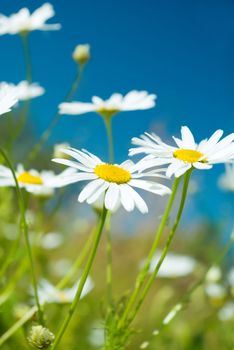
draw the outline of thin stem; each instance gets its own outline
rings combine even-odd
[[[20,240],[21,234],[21,230],[19,230],[17,234],[17,236],[12,245],[10,249],[9,253],[0,269],[0,280],[5,273],[12,261],[14,260],[16,252],[18,248]]]
[[[190,289],[186,292],[170,310],[163,319],[163,320],[158,328],[153,331],[153,336],[158,336],[161,332],[168,324],[171,320],[175,318],[180,311],[184,310],[186,306],[188,306],[190,300],[192,295],[205,281],[208,273],[211,268],[219,265],[230,250],[232,247],[234,243],[234,230],[233,232],[230,237],[230,238],[221,251],[215,258],[209,267],[207,267],[198,281],[194,283]]]
[[[172,192],[167,205],[160,224],[156,232],[154,241],[152,245],[146,261],[144,266],[137,277],[134,289],[127,304],[124,312],[122,317],[119,322],[119,327],[120,329],[123,325],[125,320],[136,300],[139,294],[144,283],[153,257],[157,248],[165,227],[168,221],[169,216],[172,208],[179,185],[180,181],[180,178],[175,178],[172,189]]]
[[[93,247],[87,262],[80,280],[76,294],[74,299],[70,307],[67,315],[58,333],[58,335],[53,344],[51,348],[51,350],[53,350],[57,347],[61,340],[73,315],[78,304],[80,300],[81,294],[88,276],[94,260],[100,240],[107,214],[107,211],[104,206],[103,211],[100,220],[100,222],[96,230],[95,234]]]
[[[89,239],[87,240],[83,249],[81,253],[77,258],[73,264],[71,268],[66,275],[67,276],[64,276],[56,286],[59,289],[61,289],[65,287],[74,275],[75,273],[81,265],[86,257],[90,249],[91,245],[93,241],[93,231],[90,235]]]
[[[181,219],[182,214],[184,207],[187,194],[188,187],[191,174],[192,170],[190,170],[185,173],[184,177],[184,181],[182,193],[181,200],[176,219],[171,230],[170,231],[164,248],[162,252],[161,256],[154,270],[146,284],[144,288],[141,296],[139,300],[131,318],[130,319],[129,324],[133,321],[136,316],[146,297],[146,296],[154,281],[157,276],[159,270],[167,254],[171,243]]]
[[[61,289],[65,287],[72,277],[77,269],[80,267],[83,261],[87,255],[90,248],[91,244],[93,241],[93,234],[91,234],[89,239],[87,241],[84,248],[81,253],[78,257],[76,261],[75,261],[67,275],[62,279],[60,281],[56,286],[56,288]],[[7,340],[22,326],[30,319],[35,312],[37,312],[37,306],[33,306],[27,313],[8,330],[0,337],[0,345],[1,345]],[[25,263],[22,267],[24,268],[25,267]],[[1,299],[0,301],[0,306],[1,304]],[[24,263],[24,259],[23,262]]]
[[[32,68],[30,52],[29,45],[28,33],[26,32],[27,33],[23,33],[20,35],[23,49],[25,63],[26,73],[26,78],[29,84],[30,83],[32,82]]]
[[[10,328],[1,336],[0,341],[0,346],[7,340],[23,325],[35,314],[37,310],[37,306],[35,306],[28,310],[28,311],[25,315]]]
[[[33,161],[37,156],[39,152],[40,152],[44,145],[48,140],[59,121],[61,117],[58,110],[57,110],[49,125],[45,130],[40,137],[39,141],[37,142],[30,153],[28,157],[28,161],[29,163]],[[64,99],[65,102],[69,102],[73,97],[79,85],[83,74],[84,68],[84,66],[81,66],[79,70],[78,70],[74,80],[65,98]]]
[[[107,264],[106,271],[107,293],[107,297],[109,306],[110,308],[112,304],[112,300],[113,290],[112,292],[113,286],[113,276],[112,257],[112,243],[111,224],[111,215],[110,212],[107,218],[106,231],[106,240],[107,238],[106,245]]]
[[[21,217],[20,220],[20,229],[23,233],[26,245],[31,270],[32,280],[36,304],[38,308],[38,314],[39,320],[42,325],[44,324],[43,313],[40,305],[37,288],[37,283],[34,265],[32,253],[29,238],[28,232],[28,228],[25,215],[25,208],[24,199],[21,191],[19,187],[18,181],[12,165],[10,161],[5,153],[3,149],[0,148],[0,153],[4,159],[9,168],[10,169],[15,182],[16,190],[17,197],[20,210]]]
[[[110,117],[103,117],[104,122],[106,130],[107,137],[108,141],[109,157],[109,162],[112,163],[114,162],[114,149],[113,140],[112,123],[112,118]]]
[[[111,309],[112,304],[113,274],[112,249],[112,244],[111,223],[111,214],[110,212],[107,219],[106,232],[106,249],[107,263],[106,270],[107,292],[107,297],[109,306]],[[109,163],[113,164],[114,162],[114,144],[113,140],[112,121],[112,117],[108,116],[104,117],[103,118],[105,126],[108,143],[109,157]]]

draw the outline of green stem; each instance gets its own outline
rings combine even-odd
[[[153,334],[154,336],[158,336],[164,328],[169,323],[164,321],[169,318],[170,315],[174,315],[170,318],[170,321],[175,318],[180,311],[185,309],[186,306],[188,306],[190,300],[192,295],[205,281],[208,273],[211,268],[219,265],[224,258],[230,250],[232,247],[234,243],[234,230],[230,238],[221,251],[211,264],[204,272],[199,280],[195,283],[193,285],[182,297],[170,310],[163,319],[163,320],[158,328],[154,330]]]
[[[10,249],[10,251],[3,264],[1,267],[0,272],[0,280],[1,280],[6,271],[13,260],[14,260],[16,252],[18,248],[20,240],[21,234],[21,230],[19,230],[17,234],[17,236],[12,245]]]
[[[30,52],[29,45],[28,33],[22,33],[20,36],[21,38],[23,50],[25,63],[26,71],[26,78],[28,82],[28,83],[32,83],[32,68]]]
[[[23,325],[35,314],[37,310],[37,306],[34,306],[18,321],[2,335],[0,339],[0,346],[7,340]]]
[[[174,236],[180,221],[184,207],[187,194],[188,187],[191,174],[192,170],[190,170],[185,173],[184,177],[184,181],[182,193],[181,200],[176,219],[171,230],[170,231],[164,248],[162,252],[161,256],[154,270],[146,284],[141,295],[140,300],[139,300],[135,309],[132,316],[129,321],[130,323],[133,321],[137,314],[145,299],[148,292],[152,285],[165,258],[169,250],[170,245]]]
[[[103,210],[102,215],[100,219],[100,222],[96,230],[95,234],[93,247],[81,277],[75,297],[69,309],[69,311],[60,329],[59,330],[58,335],[53,344],[51,348],[51,350],[53,350],[57,347],[61,340],[73,315],[78,304],[80,300],[81,294],[88,276],[94,260],[100,240],[107,214],[107,211],[104,206]]]
[[[103,117],[104,122],[106,130],[107,137],[108,141],[109,157],[109,161],[110,163],[114,163],[114,149],[113,140],[112,123],[112,118],[110,117]]]
[[[25,215],[25,208],[24,199],[20,188],[19,187],[18,181],[12,165],[10,161],[5,153],[3,149],[0,148],[0,153],[4,159],[9,168],[10,169],[15,182],[16,190],[17,197],[20,210],[21,217],[20,220],[20,229],[23,233],[26,245],[28,255],[30,264],[34,293],[37,307],[38,307],[38,312],[39,320],[41,324],[44,324],[43,313],[40,305],[37,288],[37,284],[35,271],[32,253],[29,238],[28,232],[28,228]]]
[[[110,212],[107,219],[106,232],[106,237],[107,241],[106,244],[106,248],[107,264],[106,271],[107,291],[107,297],[109,306],[111,309],[112,302],[113,276],[112,247],[111,221],[111,214]],[[114,145],[113,140],[112,121],[112,117],[110,116],[103,116],[104,123],[105,125],[107,138],[108,142],[109,158],[109,163],[113,164],[114,162]]]
[[[58,123],[61,117],[58,110],[57,110],[51,122],[45,131],[41,135],[39,140],[35,145],[30,153],[28,157],[28,161],[29,163],[33,161],[37,156],[43,147],[44,145],[48,140],[54,129]],[[65,102],[69,102],[73,97],[79,85],[83,74],[84,66],[81,66],[79,70],[78,70],[74,80],[65,98],[64,99]]]
[[[59,289],[63,289],[68,283],[74,275],[81,265],[86,257],[90,249],[91,245],[93,241],[93,233],[91,233],[91,234],[88,240],[87,240],[81,253],[77,258],[73,264],[71,268],[68,272],[65,277],[60,280],[60,282],[55,286]]]
[[[93,241],[93,234],[91,234],[89,239],[87,241],[84,248],[81,253],[76,260],[67,275],[62,279],[60,281],[56,286],[56,288],[61,289],[65,287],[73,276],[77,270],[81,265],[87,255]],[[1,345],[7,340],[21,327],[27,322],[38,309],[37,306],[33,306],[27,313],[8,330],[0,337],[0,345]],[[14,283],[11,283],[10,286],[10,291],[6,290],[6,299],[9,293],[10,295],[12,289],[14,288]],[[24,259],[23,261],[23,269],[25,268]],[[1,298],[0,300],[0,306],[1,304]],[[14,282],[15,282],[16,277],[15,279],[14,277]]]
[[[169,216],[172,208],[179,185],[180,181],[180,178],[175,178],[172,189],[172,192],[167,205],[160,224],[156,232],[154,241],[152,245],[146,261],[144,266],[137,277],[134,289],[127,304],[124,312],[122,317],[119,322],[119,327],[120,329],[123,325],[127,316],[128,315],[138,296],[144,283],[146,277],[153,257],[157,248],[165,227],[168,221]]]
[[[107,294],[108,304],[110,308],[112,304],[112,299],[113,291],[112,293],[113,277],[112,258],[112,243],[111,224],[111,215],[110,212],[107,218],[106,231],[106,238],[107,240],[106,245],[107,263],[106,272],[107,290]]]

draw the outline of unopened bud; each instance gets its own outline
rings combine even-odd
[[[33,326],[30,331],[28,338],[28,342],[36,348],[39,349],[45,349],[49,347],[53,342],[55,338],[54,334],[51,332],[46,328],[40,325],[36,326]]]
[[[55,144],[54,149],[53,156],[56,158],[61,158],[68,159],[70,158],[69,155],[66,154],[61,150],[65,149],[70,148],[70,145],[67,143],[61,143],[59,144]]]
[[[77,45],[74,51],[72,56],[75,62],[79,63],[81,65],[86,64],[90,59],[90,45],[88,44],[83,44],[81,45]]]

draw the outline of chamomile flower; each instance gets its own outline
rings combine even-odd
[[[226,164],[226,172],[220,176],[218,183],[220,188],[226,191],[234,192],[234,162],[233,162],[229,164]]]
[[[46,3],[38,8],[31,15],[28,8],[23,8],[17,13],[12,14],[8,17],[0,13],[0,35],[11,34],[11,35],[34,31],[35,30],[40,30],[44,31],[51,30],[57,30],[61,28],[61,24],[46,24],[46,21],[54,16],[55,14],[53,7],[50,3]]]
[[[91,112],[95,112],[104,117],[111,117],[119,112],[150,109],[155,106],[156,94],[149,94],[145,91],[139,91],[133,90],[128,93],[124,96],[119,93],[115,93],[108,98],[110,99],[104,100],[99,97],[95,96],[92,97],[92,102],[90,103],[77,102],[63,103],[59,104],[59,114],[65,114],[78,115]]]
[[[46,280],[41,280],[39,284],[38,293],[40,301],[41,304],[50,303],[59,303],[57,304],[71,303],[73,300],[75,296],[79,282],[79,281],[72,287],[61,290],[52,285],[51,283]],[[88,277],[84,286],[81,297],[83,298],[85,296],[93,289],[93,283],[90,277]]]
[[[1,84],[0,89],[0,115],[4,114],[11,111],[11,108],[17,103],[17,99],[15,91],[14,91],[6,84]]]
[[[135,190],[134,188],[142,189],[158,195],[170,194],[171,190],[166,186],[153,181],[146,180],[141,178],[148,177],[165,177],[162,173],[164,169],[158,169],[153,172],[139,173],[141,166],[140,162],[134,164],[132,161],[128,160],[119,165],[105,163],[96,156],[84,150],[80,151],[73,148],[65,149],[62,151],[76,160],[75,161],[64,159],[53,159],[55,162],[66,165],[80,171],[76,174],[70,177],[70,182],[73,183],[81,181],[89,181],[89,182],[80,193],[78,199],[79,202],[86,202],[89,204],[94,204],[104,193],[104,203],[107,210],[116,211],[120,204],[128,211],[132,211],[136,207],[143,213],[149,212],[145,202]]]
[[[209,139],[205,139],[196,144],[193,135],[188,127],[184,126],[181,129],[181,134],[182,138],[180,139],[173,137],[177,147],[168,145],[166,143],[162,142],[160,138],[154,134],[149,134],[147,133],[139,138],[133,138],[132,143],[140,147],[130,149],[129,154],[132,155],[143,153],[149,154],[144,159],[145,166],[142,168],[149,168],[161,165],[170,164],[167,169],[166,174],[170,178],[174,173],[175,177],[179,177],[193,167],[197,169],[201,169],[203,170],[212,168],[215,163],[225,163],[230,161],[234,155],[234,133],[232,133],[220,140],[223,134],[223,130],[217,130]]]
[[[28,171],[26,171],[22,165],[18,165],[16,172],[16,176],[20,187],[25,189],[26,191],[34,194],[38,196],[48,197],[54,194],[54,188],[58,188],[64,186],[70,177],[70,176],[74,174],[75,170],[70,168],[67,169],[58,175],[56,175],[51,171],[43,171],[39,172],[33,169]],[[9,168],[0,164],[0,187],[15,187],[15,182],[13,176]]]
[[[1,88],[1,87],[8,86],[12,91],[12,93],[14,93],[16,97],[19,101],[23,101],[27,100],[43,95],[45,92],[44,88],[39,85],[40,84],[34,83],[31,84],[26,81],[22,81],[16,85],[12,83],[8,83],[4,82],[0,83],[0,90]]]
[[[172,278],[183,277],[193,273],[197,266],[197,263],[195,259],[189,256],[172,253],[168,253],[159,271],[158,272],[158,276],[164,278]],[[162,253],[161,251],[157,251],[153,258],[149,269],[149,273],[153,273],[153,272],[159,261]]]

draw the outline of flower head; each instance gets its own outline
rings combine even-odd
[[[31,14],[27,8],[23,8],[17,13],[12,14],[8,17],[0,13],[0,35],[9,34],[18,34],[28,32],[35,30],[41,30],[45,31],[50,30],[57,30],[61,28],[61,24],[46,24],[45,22],[49,19],[53,17],[55,13],[53,7],[50,3],[46,3],[38,8]]]
[[[17,102],[17,97],[15,91],[12,90],[6,83],[0,85],[0,115],[4,114],[11,111],[11,109]]]
[[[118,93],[112,94],[108,100],[104,100],[96,96],[92,97],[92,102],[90,103],[77,102],[63,103],[59,104],[59,114],[70,114],[72,115],[81,114],[92,112],[96,112],[103,117],[111,117],[119,112],[127,111],[142,110],[153,108],[155,106],[156,94],[149,94],[145,91],[139,91],[133,90],[128,93],[124,96]]]
[[[38,326],[32,326],[28,338],[28,342],[35,347],[39,349],[45,349],[49,347],[53,342],[55,338],[54,334],[47,328],[40,325],[36,325]]]
[[[78,45],[77,45],[74,51],[72,56],[75,62],[79,63],[81,65],[86,64],[90,59],[90,45],[88,44],[82,44]]]
[[[172,278],[183,277],[188,275],[195,271],[197,264],[196,260],[189,256],[176,254],[174,253],[168,253],[159,271],[158,272],[158,276],[164,278]],[[149,273],[153,273],[153,272],[159,261],[162,253],[161,251],[157,251],[153,258],[149,269]]]
[[[71,303],[73,300],[75,296],[77,289],[78,284],[79,286],[79,281],[72,287],[71,288],[59,289],[54,286],[49,282],[46,280],[41,280],[39,284],[38,292],[40,301],[41,304],[50,303],[59,303],[57,304]],[[88,277],[85,284],[81,297],[85,297],[93,288],[93,282],[90,277]]]
[[[234,192],[234,162],[233,162],[229,164],[226,164],[226,172],[220,176],[218,184],[219,184],[220,188],[226,191]]]
[[[18,165],[16,172],[16,176],[18,181],[18,183],[21,188],[25,188],[26,191],[34,194],[38,196],[48,197],[54,194],[54,189],[63,186],[70,177],[75,171],[72,169],[67,169],[58,175],[56,175],[51,171],[43,171],[39,172],[33,169],[26,171],[22,165]],[[8,186],[13,187],[15,186],[15,182],[12,174],[9,168],[0,164],[0,187]]]
[[[173,137],[174,140],[177,146],[171,146],[161,141],[159,137],[154,134],[149,134],[147,133],[139,138],[133,138],[132,143],[140,147],[130,149],[129,154],[132,155],[143,153],[149,154],[144,158],[145,168],[150,168],[155,166],[169,164],[166,174],[170,178],[173,174],[177,177],[181,176],[188,170],[192,168],[203,169],[208,169],[212,168],[214,164],[227,162],[234,156],[234,133],[231,134],[220,140],[223,134],[223,130],[217,130],[209,139],[205,139],[197,144],[189,128],[184,125],[181,129],[181,139]]]
[[[89,204],[94,204],[104,193],[104,203],[107,210],[116,211],[120,204],[128,211],[132,211],[135,206],[143,213],[149,212],[147,206],[144,201],[134,189],[134,188],[138,188],[160,195],[170,194],[171,190],[166,186],[153,181],[143,180],[144,177],[165,177],[162,173],[164,169],[158,169],[153,172],[139,173],[141,166],[140,162],[134,164],[132,161],[128,160],[119,165],[104,163],[96,156],[84,150],[80,151],[73,148],[68,149],[64,149],[64,153],[71,156],[75,161],[63,159],[53,159],[55,162],[73,167],[81,172],[73,175],[67,183],[73,183],[81,181],[89,181],[88,185],[86,185],[79,195],[78,200],[80,203],[85,201]]]
[[[26,81],[22,81],[16,85],[11,83],[8,83],[4,82],[0,83],[0,89],[5,86],[8,86],[10,92],[11,89],[12,91],[12,93],[16,95],[17,100],[22,101],[28,100],[39,96],[43,95],[45,92],[44,88],[39,85],[40,84],[34,83],[31,84]]]

